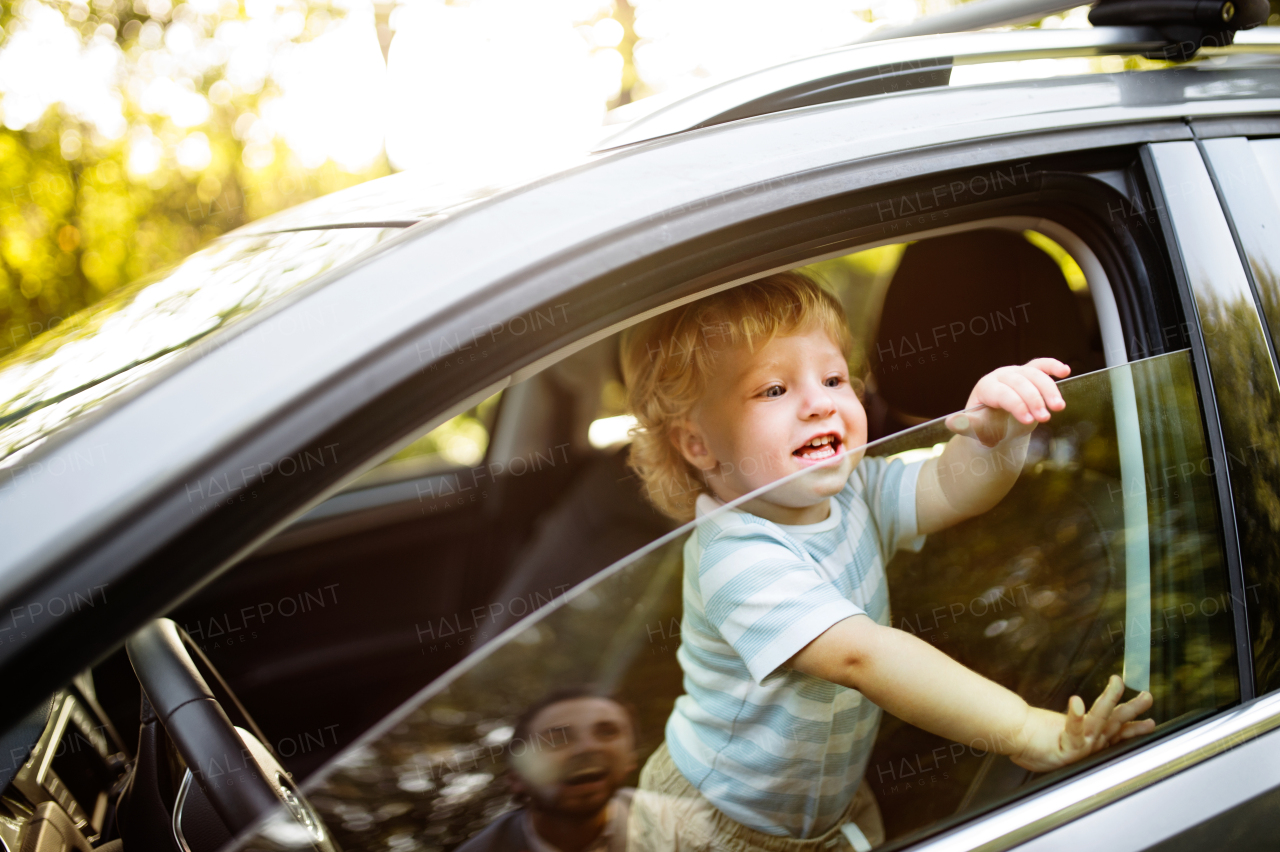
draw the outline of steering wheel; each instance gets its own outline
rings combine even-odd
[[[336,849],[322,821],[265,744],[266,738],[216,670],[185,633],[171,619],[160,618],[135,633],[126,643],[127,653],[145,695],[187,768],[173,811],[174,838],[183,852],[191,852],[181,826],[183,804],[193,781],[233,838],[253,829],[291,848],[309,848],[329,852]],[[234,726],[195,665],[191,652],[196,654],[250,730]]]

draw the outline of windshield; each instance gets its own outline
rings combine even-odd
[[[842,819],[868,828],[872,809],[886,840],[901,841],[984,811],[1108,757],[1109,751],[1047,771],[1015,763],[1002,733],[958,736],[951,728],[960,711],[921,717],[874,679],[860,680],[867,694],[842,684],[840,671],[801,654],[842,625],[892,631],[909,658],[926,646],[1036,706],[1061,714],[1075,694],[1091,704],[1115,675],[1123,678],[1125,700],[1149,691],[1156,734],[1238,699],[1232,618],[1214,488],[1190,354],[1184,350],[1061,381],[1064,409],[1036,426],[1016,450],[957,457],[948,447],[968,423],[953,416],[931,421],[864,446],[844,447],[831,459],[727,504],[700,496],[698,517],[543,606],[431,684],[308,783],[309,796],[345,849],[452,850],[481,832],[537,832],[546,814],[594,820],[611,832],[610,848],[670,848],[670,832],[722,830],[716,811],[817,835]],[[1008,493],[990,508],[922,536],[929,490],[966,477],[1006,476]],[[846,461],[853,467],[825,517],[802,526],[774,523],[752,512],[787,501]],[[416,629],[425,654],[457,633],[456,621],[487,618],[481,608]],[[769,792],[779,778],[790,792]],[[905,661],[893,677],[907,680]]]
[[[263,234],[220,239],[174,268],[141,281],[72,316],[0,362],[0,467],[11,465],[55,430],[162,368],[184,351],[189,357],[194,343],[268,305],[326,271],[400,232],[400,228],[359,228]]]

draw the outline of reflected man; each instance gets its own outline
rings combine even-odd
[[[627,822],[633,789],[621,786],[636,767],[635,728],[628,710],[613,699],[583,688],[554,692],[527,709],[516,722],[509,750],[511,782],[517,800],[525,806],[508,812],[463,845],[457,852],[624,852]]]

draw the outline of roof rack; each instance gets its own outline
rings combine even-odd
[[[861,43],[794,60],[708,87],[628,123],[595,146],[599,151],[749,117],[844,100],[948,85],[954,66],[1021,60],[1116,55],[1161,55],[1170,43],[1168,35],[1154,27],[1109,26],[1077,29],[1028,29],[996,32],[954,33]],[[1280,28],[1265,27],[1236,34],[1234,44],[1204,49],[1210,54],[1280,53]]]
[[[1253,28],[1266,22],[1270,11],[1268,0],[1094,0],[1088,18],[1094,26],[1145,26],[1157,30],[1167,43],[1149,58],[1176,61],[1189,61],[1202,46],[1222,47],[1231,44],[1236,32]],[[952,9],[924,17],[903,25],[880,28],[856,43],[932,34],[951,33],[1006,26],[1035,21],[1081,5],[1071,0],[975,0]]]

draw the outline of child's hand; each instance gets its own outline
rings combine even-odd
[[[1026,365],[1001,367],[982,377],[977,383],[966,404],[966,410],[982,404],[986,408],[954,414],[945,423],[954,432],[977,440],[987,447],[994,447],[1003,440],[1027,434],[1034,429],[1037,422],[1050,420],[1050,411],[1061,411],[1066,404],[1051,377],[1064,378],[1070,374],[1070,368],[1054,358],[1032,359]]]
[[[1145,691],[1126,703],[1116,705],[1124,690],[1124,684],[1118,676],[1113,675],[1087,715],[1080,696],[1071,696],[1067,714],[1032,708],[1020,737],[1023,744],[1019,752],[1011,756],[1014,763],[1026,769],[1041,772],[1067,765],[1120,741],[1151,732],[1155,726],[1154,720],[1133,721],[1136,717],[1151,708],[1154,698]]]

